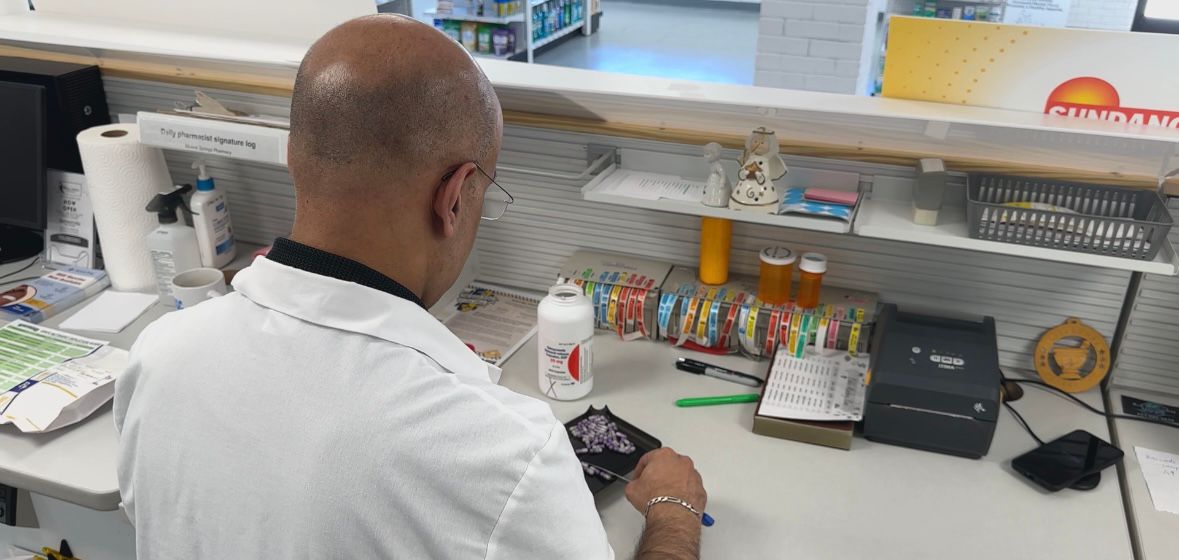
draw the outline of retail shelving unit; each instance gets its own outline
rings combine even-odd
[[[578,32],[588,37],[594,30],[593,21],[597,4],[591,0],[572,0],[568,5],[577,6],[581,17],[563,25],[556,26],[552,21],[545,21],[541,19],[547,11],[542,8],[548,4],[558,5],[559,0],[520,0],[520,11],[502,16],[473,13],[471,8],[456,6],[448,11],[436,9],[427,10],[425,14],[437,20],[503,25],[509,27],[516,34],[515,52],[500,54],[472,51],[472,55],[478,58],[487,58],[524,61],[532,63],[537,50],[562,38]],[[556,28],[549,29],[550,24]]]
[[[588,181],[581,189],[582,197],[587,201],[680,214],[725,218],[733,221],[961,249],[1055,262],[1079,264],[1102,268],[1173,276],[1179,274],[1179,259],[1168,241],[1153,260],[1140,260],[1082,253],[1050,248],[1021,245],[971,238],[968,232],[963,190],[948,196],[937,226],[919,226],[912,222],[911,179],[868,175],[852,171],[840,171],[791,165],[788,182],[793,185],[821,185],[827,188],[863,193],[850,222],[797,215],[776,215],[709,207],[697,202],[643,198],[615,188],[629,170],[640,170],[613,163],[597,172],[604,160],[597,160],[582,174]],[[148,145],[280,165],[286,165],[285,142],[287,131],[269,127],[142,112],[137,117],[146,130],[175,129],[176,135],[144,134],[142,141]],[[643,169],[660,168],[667,180],[699,182],[691,165],[700,158],[692,156],[662,157],[654,161],[638,150],[623,150],[621,154],[629,164]],[[214,142],[219,137],[245,139],[245,144],[254,148],[225,148],[230,144]],[[826,160],[825,164],[838,165],[835,160]],[[209,138],[203,142],[192,138]]]

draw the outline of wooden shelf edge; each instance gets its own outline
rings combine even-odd
[[[195,87],[206,87],[284,97],[289,97],[293,88],[294,70],[287,76],[269,76],[230,71],[190,67],[114,57],[99,57],[0,44],[0,55],[96,65],[108,76],[162,82]],[[505,124],[553,130],[701,145],[715,141],[728,148],[742,149],[745,136],[718,134],[697,130],[639,125],[566,116],[516,111],[504,111]],[[1091,172],[1044,166],[1025,165],[993,160],[943,157],[949,169],[961,172],[1003,173],[1039,178],[1092,182],[1132,188],[1158,188],[1157,178],[1149,176]],[[912,167],[922,158],[930,154],[829,144],[796,142],[784,137],[780,140],[782,151],[787,154]],[[1165,190],[1171,194],[1179,197],[1179,185],[1170,183]]]

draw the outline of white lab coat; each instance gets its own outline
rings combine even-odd
[[[500,370],[485,364],[430,314],[413,303],[367,287],[313,274],[260,258],[233,281],[237,292],[161,318],[146,329],[133,348],[130,368],[116,384],[115,419],[120,432],[119,488],[136,530],[138,559],[317,558],[381,558],[598,559],[614,557],[566,432],[546,404],[494,384]]]

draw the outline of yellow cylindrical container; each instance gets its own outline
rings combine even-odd
[[[804,253],[799,264],[800,272],[800,284],[797,301],[798,306],[804,309],[813,309],[819,305],[822,280],[827,270],[827,259],[824,255],[817,253]]]
[[[763,249],[760,254],[760,269],[758,297],[762,302],[775,306],[785,304],[790,298],[793,272],[796,256],[786,247],[775,246]]]
[[[713,285],[724,284],[728,279],[732,232],[732,222],[726,219],[709,217],[702,217],[701,232],[699,267],[699,278],[702,283]]]

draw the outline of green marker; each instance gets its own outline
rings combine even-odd
[[[760,395],[756,393],[743,394],[723,396],[684,398],[678,400],[674,403],[680,407],[686,407],[705,406],[727,404],[752,403],[759,401]]]

